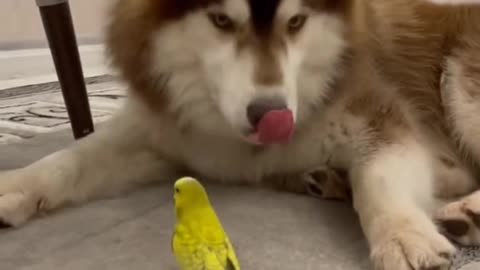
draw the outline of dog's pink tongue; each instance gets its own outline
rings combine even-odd
[[[293,114],[291,110],[274,110],[266,113],[257,126],[258,141],[262,144],[287,143],[290,141],[293,134],[294,128],[294,123]]]

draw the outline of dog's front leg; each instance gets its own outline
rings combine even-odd
[[[124,114],[114,119],[99,131],[63,150],[52,154],[24,168],[0,173],[0,225],[7,226],[19,226],[27,221],[38,212],[50,210],[61,206],[67,203],[77,203],[101,196],[117,193],[125,190],[134,185],[165,178],[170,168],[168,164],[151,151],[148,145],[148,137],[144,127],[140,126],[137,121],[129,121],[128,116]]]
[[[435,204],[433,196],[433,173],[430,153],[415,139],[409,138],[397,143],[381,147],[373,154],[367,158],[357,162],[352,171],[352,189],[355,208],[359,215],[362,227],[370,244],[372,260],[376,270],[411,270],[446,269],[455,250],[446,238],[439,233],[429,214]]]

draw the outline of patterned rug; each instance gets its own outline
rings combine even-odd
[[[46,133],[71,128],[67,112],[64,103],[60,87],[58,82],[47,83],[0,90],[0,144],[11,143],[31,138],[41,133]],[[87,78],[86,81],[92,115],[95,123],[104,121],[111,117],[112,113],[121,106],[122,102],[126,96],[125,87],[116,81],[114,77],[109,75]]]
[[[467,248],[461,248],[457,254],[456,255],[453,261],[452,270],[480,270],[480,247],[471,247]]]

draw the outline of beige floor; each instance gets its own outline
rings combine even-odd
[[[0,270],[54,270],[58,269],[73,270],[178,270],[170,246],[174,222],[171,183],[162,186],[145,188],[118,198],[106,199],[59,211],[35,220],[19,229],[0,231]],[[352,207],[346,203],[321,201],[307,197],[250,188],[206,185],[211,199],[236,249],[243,270],[371,270],[367,247]],[[72,141],[69,130],[36,137],[23,143],[0,146],[0,170],[21,167],[47,154],[65,147]],[[480,270],[480,249],[464,249],[459,252],[452,270]]]
[[[0,231],[0,270],[52,270],[57,269],[80,270],[172,270],[177,269],[170,247],[170,240],[174,223],[171,185],[142,189],[125,197],[94,202],[83,206],[71,208],[34,221],[18,230]],[[355,217],[349,205],[343,203],[323,202],[306,197],[246,188],[207,186],[213,203],[236,248],[243,270],[368,270],[369,266],[366,246]],[[72,140],[68,131],[33,138],[21,144],[0,146],[0,170],[22,166],[68,144]]]

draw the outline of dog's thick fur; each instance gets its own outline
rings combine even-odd
[[[325,183],[311,176],[321,167],[347,170],[354,205],[371,248],[373,264],[380,270],[434,269],[447,266],[455,249],[436,227],[433,216],[439,219],[446,234],[463,244],[480,244],[480,194],[474,194],[445,206],[441,204],[472,193],[477,187],[475,179],[480,158],[480,40],[480,7],[471,5],[455,6],[439,6],[420,0],[120,0],[114,7],[108,33],[108,45],[112,61],[130,87],[130,97],[124,109],[100,130],[86,138],[25,168],[2,173],[0,179],[0,218],[6,225],[19,226],[39,212],[57,208],[67,203],[79,203],[93,198],[126,190],[135,185],[170,179],[178,174],[193,173],[203,178],[227,182],[274,185],[291,191],[304,192],[317,183],[320,192]],[[294,114],[296,130],[292,142],[284,145],[253,145],[244,138],[252,131],[245,112],[249,103],[257,98],[281,97]],[[290,19],[298,14],[308,16],[304,24],[300,21]]]

